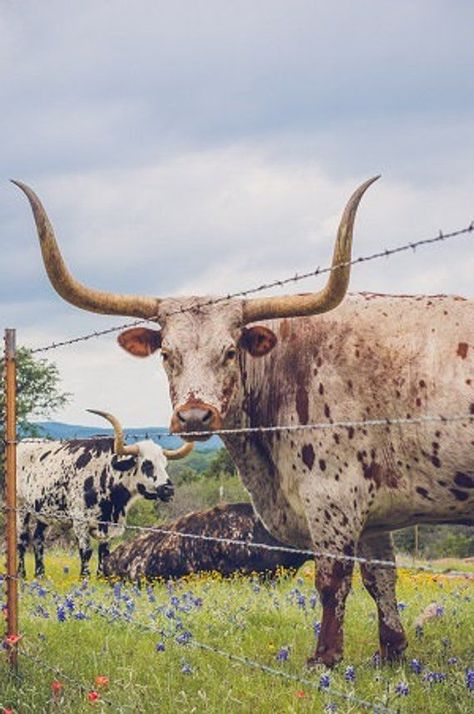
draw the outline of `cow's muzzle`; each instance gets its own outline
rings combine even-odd
[[[157,495],[160,500],[164,502],[169,502],[172,498],[174,494],[174,487],[171,481],[168,479],[167,483],[160,485],[157,489]]]
[[[197,401],[191,401],[176,408],[171,421],[171,432],[176,433],[185,438],[186,434],[198,432],[210,432],[222,429],[222,418],[217,408],[205,403]],[[207,434],[202,436],[198,435],[193,436],[193,440],[205,441],[211,435]]]

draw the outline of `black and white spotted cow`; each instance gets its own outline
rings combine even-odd
[[[89,575],[89,562],[92,554],[91,536],[99,541],[98,554],[98,575],[102,572],[104,558],[109,554],[109,540],[122,533],[128,510],[137,498],[167,501],[173,496],[173,488],[166,471],[167,460],[181,458],[192,450],[193,444],[187,444],[176,450],[163,449],[151,440],[145,440],[125,447],[120,425],[112,415],[102,412],[96,412],[111,421],[115,429],[115,438],[96,437],[91,439],[43,442],[20,442],[18,446],[18,500],[20,511],[18,534],[19,574],[25,576],[25,552],[31,540],[35,557],[35,576],[43,575],[45,571],[43,558],[45,529],[53,522],[66,522],[73,530],[78,543],[81,565],[81,575]]]

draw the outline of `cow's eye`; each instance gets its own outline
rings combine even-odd
[[[226,353],[225,354],[225,361],[228,362],[235,360],[235,359],[237,355],[237,349],[232,347],[232,348],[227,349]]]
[[[165,350],[162,349],[161,352],[162,361],[165,362],[169,361],[169,353]]]

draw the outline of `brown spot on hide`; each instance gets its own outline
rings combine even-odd
[[[330,418],[330,414],[331,414],[329,405],[327,404],[325,404],[324,407],[324,415],[328,418]]]
[[[437,468],[440,468],[441,466],[441,462],[439,458],[435,455],[433,455],[431,459],[432,464]]]
[[[425,488],[421,487],[416,487],[416,492],[424,498],[428,500],[434,501],[433,500],[429,495],[428,491]]]
[[[463,342],[459,342],[456,354],[464,360],[467,356],[469,347],[467,343]]]
[[[308,394],[306,389],[304,385],[299,384],[296,393],[296,408],[300,424],[307,424],[309,419],[309,405]]]
[[[324,393],[324,387],[322,383],[319,383],[318,391],[320,395],[323,395]]]
[[[326,462],[322,459],[320,459],[319,462],[319,467],[321,471],[325,471],[326,469]]]
[[[468,475],[461,472],[457,472],[455,476],[454,481],[456,485],[464,488],[474,488],[474,478]]]
[[[302,449],[302,459],[306,466],[311,470],[313,466],[315,460],[315,456],[313,446],[310,444],[305,444]]]
[[[456,500],[460,501],[464,501],[468,499],[469,494],[463,491],[461,491],[457,489],[451,488],[450,491],[452,493]]]

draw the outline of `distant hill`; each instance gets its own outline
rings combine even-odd
[[[62,440],[78,438],[86,438],[97,435],[113,435],[113,429],[109,428],[104,428],[90,427],[79,425],[74,425],[52,421],[46,421],[34,423],[40,429],[42,437]],[[134,443],[134,441],[149,438],[158,443],[165,448],[176,448],[182,444],[182,442],[179,437],[169,436],[167,428],[159,427],[149,427],[144,428],[124,428],[124,433],[128,443]],[[214,451],[223,447],[221,439],[217,436],[213,436],[205,442],[196,442],[195,450],[206,452]]]

